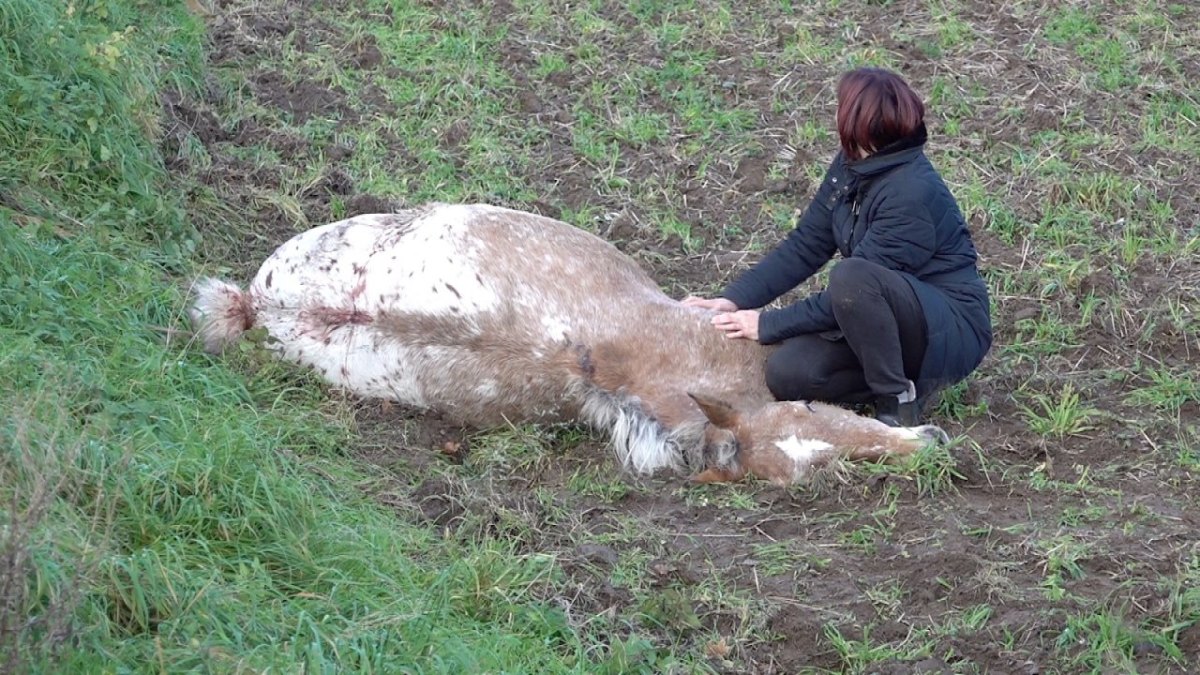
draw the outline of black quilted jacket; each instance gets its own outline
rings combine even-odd
[[[751,269],[741,275],[721,294],[743,309],[761,308],[813,275],[837,253],[869,260],[902,273],[916,292],[926,317],[929,342],[917,387],[922,393],[963,378],[979,364],[992,342],[988,292],[976,266],[977,255],[957,202],[924,153],[926,135],[923,127],[918,134],[898,142],[861,161],[847,162],[839,152],[814,198],[788,237]],[[759,325],[760,343],[769,344],[800,334],[838,329],[826,291],[819,292],[789,306],[762,312]]]

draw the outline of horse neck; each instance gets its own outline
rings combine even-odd
[[[754,341],[728,338],[711,326],[711,313],[687,308],[664,297],[662,301],[646,303],[630,311],[630,328],[611,341],[601,344],[595,359],[597,384],[610,391],[622,390],[639,398],[652,415],[669,427],[704,417],[687,395],[691,393],[715,397],[737,406],[756,406],[773,400],[765,385],[764,366],[769,350]]]

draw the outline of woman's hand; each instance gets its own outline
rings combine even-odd
[[[686,307],[691,307],[720,312],[734,312],[738,311],[738,307],[731,301],[725,298],[719,298],[707,299],[694,296],[688,296],[680,302]]]
[[[753,310],[743,310],[718,314],[712,318],[712,324],[718,329],[724,331],[727,338],[742,338],[757,341],[759,336],[758,331],[760,312]]]

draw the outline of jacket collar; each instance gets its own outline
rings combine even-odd
[[[926,127],[923,122],[911,135],[888,144],[874,154],[864,159],[845,163],[851,173],[864,178],[880,174],[900,165],[908,162],[921,154],[928,138]]]

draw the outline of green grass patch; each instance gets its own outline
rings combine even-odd
[[[193,249],[197,236],[177,203],[166,195],[170,193],[154,143],[159,105],[157,92],[163,83],[179,87],[195,87],[202,26],[179,8],[169,12],[156,9],[154,21],[142,21],[143,14],[153,3],[106,0],[77,4],[14,0],[0,5],[0,204],[20,214],[52,219],[75,232],[101,225],[141,236],[176,256]],[[175,67],[167,71],[157,68],[160,58],[170,59]]]

